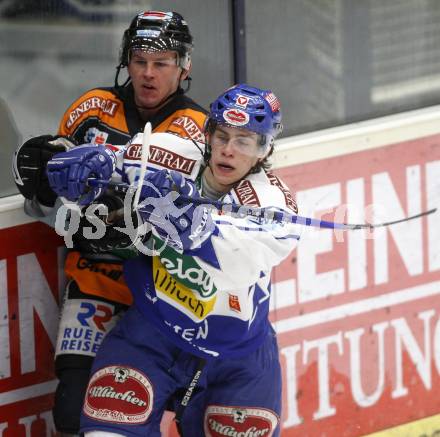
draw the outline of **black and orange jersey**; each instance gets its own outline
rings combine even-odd
[[[70,105],[63,117],[59,127],[58,134],[71,136],[79,143],[123,145],[136,134],[143,131],[146,122],[150,121],[154,132],[172,132],[184,137],[190,137],[196,140],[203,138],[202,132],[206,116],[206,111],[191,99],[179,91],[172,99],[153,116],[147,120],[142,120],[135,104],[132,85],[122,88],[96,88],[88,91]]]
[[[127,87],[111,88],[96,88],[87,92],[72,103],[63,116],[59,127],[58,134],[72,136],[80,145],[85,143],[112,146],[123,146],[136,134],[143,131],[146,122],[150,121],[154,132],[170,132],[185,138],[191,138],[197,141],[203,140],[203,129],[207,112],[179,90],[177,94],[148,121],[141,118],[134,101],[133,87],[129,84]],[[128,305],[132,302],[131,295],[122,277],[122,262],[89,257],[72,249],[68,254],[65,264],[65,271],[67,278],[75,280],[83,292],[98,296],[120,303]]]

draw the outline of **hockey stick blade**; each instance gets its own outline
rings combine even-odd
[[[348,224],[345,226],[350,226],[350,230],[367,229],[372,229],[376,228],[389,226],[405,222],[426,216],[436,212],[438,208],[432,208],[432,209],[407,217],[400,219],[395,220],[381,223],[373,224],[365,223],[367,224]]]

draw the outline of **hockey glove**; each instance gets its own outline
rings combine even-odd
[[[106,194],[101,195],[98,201],[92,203],[91,206],[97,206],[104,207],[109,215],[100,215],[101,209],[98,207],[92,216],[87,215],[88,208],[85,215],[81,217],[78,231],[73,236],[73,240],[76,248],[82,252],[89,253],[97,253],[116,252],[125,257],[130,252],[134,252],[134,242],[128,234],[117,229],[126,227],[124,220],[124,203],[122,198],[114,194]],[[134,228],[138,225],[136,213],[132,213],[131,218]],[[125,251],[122,255],[120,251]]]
[[[198,248],[213,232],[214,227],[209,210],[205,206],[189,203],[179,208],[173,200],[178,200],[179,194],[194,198],[201,198],[193,181],[184,178],[179,172],[163,170],[149,173],[145,177],[140,197],[141,201],[138,208],[141,218],[151,224],[159,237],[168,245],[180,251]]]
[[[88,185],[88,178],[95,178],[106,181],[109,181],[115,168],[116,159],[114,153],[109,149],[104,146],[90,145],[83,145],[74,148],[66,152],[55,155],[47,164],[47,173],[50,186],[57,194],[71,201],[76,202],[80,205],[87,205],[100,196],[108,184],[104,183],[96,187],[92,187]]]
[[[22,195],[27,199],[31,200],[35,199],[42,204],[50,207],[54,205],[57,195],[50,187],[46,173],[47,162],[56,154],[73,148],[76,144],[72,138],[60,136],[45,135],[32,138],[16,149],[13,158],[13,174],[16,185]]]

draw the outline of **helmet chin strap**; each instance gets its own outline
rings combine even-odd
[[[183,89],[183,93],[185,94],[185,93],[189,92],[190,88],[191,88],[191,84],[192,78],[188,75],[184,80],[188,81],[187,82],[187,85],[185,89]]]
[[[120,72],[121,69],[125,67],[124,66],[121,62],[116,68],[117,71],[115,76],[114,85],[115,88],[125,87],[128,83],[130,81],[130,77],[128,77],[126,81],[121,85],[119,85],[118,80]]]

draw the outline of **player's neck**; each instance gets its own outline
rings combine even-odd
[[[207,197],[213,200],[217,200],[229,191],[229,187],[219,185],[215,180],[209,167],[206,167],[202,175],[201,181],[202,191],[202,195]]]
[[[138,111],[141,119],[145,122],[149,121],[163,106],[164,105],[163,103],[160,107],[151,109],[143,107],[137,106]]]
[[[174,92],[166,97],[156,105],[152,107],[146,107],[136,102],[136,96],[135,99],[135,103],[140,116],[143,121],[146,122],[148,121],[154,116],[165,106],[175,97],[179,90],[180,89],[176,89]]]

